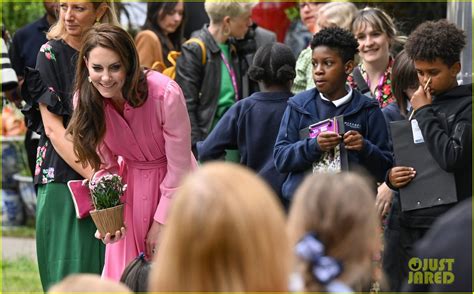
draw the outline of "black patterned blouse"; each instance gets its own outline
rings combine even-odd
[[[23,96],[27,104],[23,110],[27,123],[28,128],[39,133],[41,137],[38,145],[34,179],[35,184],[46,184],[51,182],[62,183],[66,183],[68,180],[79,179],[83,178],[77,173],[59,156],[46,136],[39,109],[39,103],[46,104],[49,111],[63,118],[64,127],[67,127],[72,114],[72,108],[73,86],[78,52],[61,40],[51,40],[43,45],[40,50],[37,57],[36,69],[27,68],[25,71],[25,81],[22,91]]]

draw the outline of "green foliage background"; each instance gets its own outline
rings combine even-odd
[[[11,35],[19,28],[41,17],[44,13],[44,8],[42,2],[24,2],[2,1],[1,6],[1,16],[2,23],[10,33]]]

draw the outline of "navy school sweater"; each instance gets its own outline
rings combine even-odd
[[[287,108],[282,119],[274,150],[274,160],[278,171],[289,174],[282,187],[283,196],[290,201],[293,196],[294,192],[302,181],[306,173],[311,172],[313,162],[318,161],[323,153],[319,147],[316,138],[310,138],[300,139],[299,134],[300,130],[312,124],[331,117],[325,115],[343,115],[345,131],[354,130],[359,132],[364,138],[364,147],[360,152],[348,150],[349,169],[353,170],[360,166],[364,168],[379,182],[383,182],[388,169],[392,167],[393,160],[388,144],[388,135],[385,120],[376,100],[371,99],[361,94],[357,90],[353,90],[352,99],[343,108],[342,113],[335,113],[317,108],[321,106],[321,99],[318,90],[314,88],[300,93],[289,100]]]
[[[198,159],[203,162],[211,160],[221,159],[224,157],[226,149],[238,149],[241,156],[241,164],[245,165],[252,169],[265,179],[280,197],[284,206],[287,207],[286,200],[281,198],[281,187],[286,177],[286,173],[281,173],[276,170],[273,160],[273,148],[279,128],[282,116],[286,108],[288,99],[293,95],[291,92],[257,92],[246,98],[237,102],[228,110],[205,140],[197,143]]]

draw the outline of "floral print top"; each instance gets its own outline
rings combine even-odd
[[[28,69],[25,72],[25,85],[22,90],[26,90],[25,100],[27,103],[23,110],[29,128],[34,131],[38,132],[41,136],[38,145],[34,179],[35,184],[45,184],[53,182],[60,183],[65,183],[70,180],[81,179],[83,178],[77,173],[58,155],[53,146],[45,134],[44,129],[39,110],[39,103],[45,104],[50,112],[62,117],[64,125],[66,128],[72,114],[72,99],[74,75],[76,67],[77,51],[61,40],[51,40],[42,46],[37,57],[36,70]]]
[[[380,108],[383,108],[387,106],[391,103],[395,101],[395,98],[392,93],[391,86],[391,74],[394,61],[393,58],[390,58],[387,68],[384,73],[383,77],[381,77],[380,81],[375,90],[375,93],[371,93],[372,98],[376,98],[379,103]],[[370,88],[370,81],[367,73],[362,62],[358,66],[360,70],[362,75]],[[358,88],[356,83],[353,77],[353,73],[351,73],[348,78],[348,82],[352,88]]]

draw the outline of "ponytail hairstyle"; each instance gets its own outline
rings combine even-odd
[[[85,61],[93,49],[99,47],[108,49],[114,51],[119,56],[126,71],[126,78],[122,90],[123,96],[129,105],[135,108],[144,104],[147,98],[148,92],[146,77],[139,65],[139,58],[132,37],[124,30],[117,26],[106,24],[99,24],[92,27],[85,35],[83,39],[83,44],[79,54],[76,72],[75,91],[75,109],[68,127],[67,132],[72,135],[75,155],[83,166],[90,164],[92,168],[96,170],[100,169],[101,161],[97,152],[97,148],[104,138],[106,129],[105,124],[104,98],[88,79],[89,73]]]
[[[291,209],[289,214],[287,226],[291,244],[295,248],[294,265],[304,284],[304,291],[319,292],[326,291],[328,284],[336,278],[350,287],[355,288],[369,280],[372,258],[373,254],[380,249],[379,222],[374,203],[375,194],[367,180],[358,174],[348,172],[335,174],[310,174],[296,191]],[[332,270],[321,275],[317,273],[323,268],[322,264],[331,265]],[[330,261],[323,262],[322,257]]]
[[[120,279],[120,281],[131,289],[135,293],[143,293],[147,292],[148,282],[149,278],[149,274],[151,270],[151,262],[145,259],[145,255],[142,251],[132,262],[131,261],[128,265],[124,270]]]
[[[254,57],[253,62],[248,72],[250,78],[255,81],[261,81],[267,86],[277,85],[289,87],[289,82],[295,78],[296,74],[295,70],[296,60],[291,50],[287,45],[280,43],[270,43],[258,49]]]

